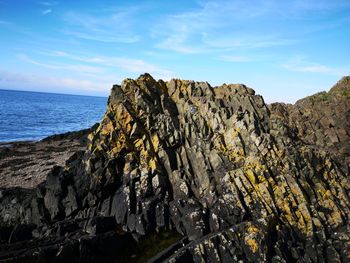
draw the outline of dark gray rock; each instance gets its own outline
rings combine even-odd
[[[128,79],[113,87],[106,113],[100,124],[88,137],[88,146],[86,152],[78,152],[67,161],[65,167],[54,167],[45,181],[36,191],[2,190],[0,197],[0,240],[7,239],[9,231],[15,234],[17,224],[36,224],[32,238],[23,234],[18,236],[27,237],[22,241],[0,246],[0,260],[11,262],[27,260],[49,262],[68,260],[74,262],[116,262],[120,261],[183,262],[347,262],[350,249],[349,216],[350,185],[346,160],[347,139],[348,125],[337,121],[336,115],[343,113],[342,122],[347,120],[348,100],[344,99],[349,87],[346,79],[330,92],[333,107],[337,100],[341,100],[344,109],[327,112],[325,120],[321,118],[322,109],[310,109],[308,99],[293,106],[275,104],[268,107],[260,96],[244,85],[226,85],[211,87],[208,83],[177,80],[166,82],[155,80],[146,73],[135,80]],[[332,130],[323,138],[327,126]],[[158,249],[153,248],[146,242],[157,244]],[[176,230],[184,239],[171,232]],[[163,232],[172,234],[161,236]]]

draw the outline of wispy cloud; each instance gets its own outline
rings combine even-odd
[[[18,53],[17,58],[25,62],[30,63],[37,66],[43,67],[48,69],[59,70],[72,71],[82,73],[100,73],[104,70],[103,69],[99,67],[95,67],[81,64],[77,65],[73,64],[62,64],[52,63],[54,64],[40,62],[33,59],[28,56],[29,55],[23,54],[19,54]]]
[[[194,45],[192,44],[186,43],[187,39],[187,34],[183,32],[176,32],[178,33],[174,33],[174,35],[168,36],[155,46],[162,49],[164,49],[174,51],[180,53],[188,54],[199,53],[208,52],[209,48],[198,45]]]
[[[20,73],[7,71],[0,69],[0,86],[5,87],[12,88],[16,87],[17,88],[23,89],[23,87],[32,88],[42,88],[43,90],[47,90],[47,87],[56,88],[56,90],[64,89],[65,88],[71,90],[71,92],[77,92],[81,93],[92,92],[107,95],[112,84],[107,82],[96,82],[84,79],[67,77],[60,77]]]
[[[35,89],[40,88],[46,90],[48,86],[52,89],[58,88],[57,90],[67,89],[74,93],[91,93],[103,95],[108,95],[112,84],[119,82],[126,77],[135,77],[132,73],[139,74],[146,72],[151,73],[154,77],[168,80],[173,77],[175,77],[173,72],[159,67],[153,64],[148,63],[142,60],[116,57],[106,57],[100,56],[88,57],[74,55],[63,51],[56,51],[46,55],[59,57],[67,59],[67,62],[63,64],[42,62],[34,59],[25,54],[18,54],[17,58],[27,63],[52,70],[42,74],[26,74],[15,72],[6,71],[0,69],[0,87],[4,87],[11,88],[15,87],[21,89],[24,87]],[[117,73],[119,68],[128,73]],[[74,62],[84,62],[84,64],[74,64]],[[80,74],[72,74],[69,72],[75,72]],[[59,75],[59,77],[50,75],[50,74]],[[66,74],[61,73],[66,71]],[[70,77],[63,77],[66,75]]]
[[[57,5],[58,5],[58,2],[54,1],[41,1],[43,2],[39,2],[39,6],[40,5],[44,8],[46,8],[40,12],[42,13],[40,14],[44,15],[44,16],[49,14],[53,12],[53,9],[52,8]]]
[[[46,15],[52,13],[52,9],[46,9],[41,12],[42,15]]]
[[[67,25],[68,26],[64,29],[64,33],[78,38],[97,41],[101,42],[118,43],[134,43],[139,41],[139,36],[132,33],[132,26],[131,28],[132,20],[132,11],[122,11],[111,14],[102,13],[100,14],[92,14],[77,12],[69,12],[65,14],[64,19]]]
[[[317,63],[310,62],[306,61],[301,58],[295,58],[280,66],[290,71],[300,72],[311,73],[318,73],[330,75],[339,76],[349,75],[350,73],[350,66],[348,67],[333,67]]]
[[[268,48],[281,46],[292,45],[298,42],[295,40],[281,39],[277,39],[273,37],[262,36],[248,37],[242,36],[238,38],[224,37],[216,39],[204,39],[203,42],[211,46],[211,47],[223,50],[246,49],[253,49]]]
[[[293,43],[291,40],[282,39],[276,36],[270,36],[254,33],[255,37],[253,38],[245,36],[253,32],[245,32],[250,29],[246,27],[241,28],[236,25],[246,21],[247,25],[253,21],[258,21],[259,19],[272,11],[266,1],[256,1],[256,4],[247,6],[246,1],[232,1],[222,0],[220,1],[205,1],[201,2],[197,10],[174,15],[170,15],[164,18],[164,22],[153,29],[152,34],[155,38],[159,38],[162,40],[156,45],[160,48],[171,50],[182,53],[195,53],[219,51],[241,48],[265,48],[284,45]]]
[[[17,58],[22,61],[40,67],[56,71],[75,72],[86,77],[95,79],[100,78],[97,76],[105,75],[109,72],[119,72],[121,71],[126,72],[122,75],[139,74],[147,72],[151,74],[156,78],[167,80],[176,77],[173,71],[167,69],[140,59],[121,57],[117,57],[113,56],[109,57],[103,56],[91,56],[77,55],[62,51],[56,51],[52,52],[43,52],[42,54],[47,56],[65,58],[65,63],[49,63],[34,59],[26,54],[17,54]],[[48,61],[49,59],[44,60]]]
[[[175,76],[174,72],[151,63],[149,63],[141,59],[137,59],[122,57],[117,57],[113,56],[109,57],[103,56],[85,56],[72,54],[62,51],[56,51],[51,53],[51,56],[55,56],[62,57],[75,61],[93,64],[99,66],[109,68],[113,68],[120,69],[127,72],[136,73],[142,73],[147,72],[155,75],[155,77],[165,79],[169,79]]]
[[[318,1],[314,0],[304,1],[300,0],[284,1],[271,0],[267,1],[261,0],[253,0],[248,4],[243,0],[210,0],[208,1],[199,1],[198,6],[191,11],[175,14],[167,15],[160,18],[159,24],[151,29],[151,34],[155,40],[158,40],[157,47],[163,49],[169,50],[181,53],[194,53],[219,52],[236,49],[266,49],[280,46],[293,45],[299,42],[297,38],[298,32],[290,37],[288,30],[278,24],[286,24],[281,22],[300,20],[310,21],[309,12],[321,13],[317,17],[318,20],[323,17],[323,12],[327,14],[341,10],[345,7],[350,7],[350,2],[343,0],[328,1],[324,0]],[[293,22],[289,22],[290,26],[293,27]]]
[[[39,2],[40,5],[45,6],[51,6],[49,7],[54,6],[58,5],[58,2],[54,1],[42,1],[44,2]]]

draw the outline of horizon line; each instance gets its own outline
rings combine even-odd
[[[30,90],[12,89],[0,88],[0,91],[20,92],[38,93],[46,94],[59,95],[76,96],[90,97],[107,98],[110,96],[108,95],[109,96],[95,95],[75,94],[68,93],[52,92],[40,91]]]

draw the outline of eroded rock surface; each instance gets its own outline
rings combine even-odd
[[[18,142],[0,143],[0,187],[11,187],[34,188],[36,187],[45,180],[48,173],[55,165],[64,165],[66,160],[77,151],[82,151],[86,149],[87,143],[87,135],[96,128],[96,124],[92,128],[58,135],[50,136],[40,141],[27,141]]]
[[[311,99],[299,102],[294,106],[279,104],[268,107],[261,96],[243,85],[225,85],[212,88],[208,83],[178,80],[156,81],[147,73],[136,80],[127,79],[113,87],[104,118],[97,129],[89,135],[89,142],[87,150],[78,152],[67,161],[65,167],[53,167],[46,181],[35,190],[2,190],[0,199],[1,241],[6,242],[22,236],[18,232],[23,231],[25,239],[0,246],[0,260],[13,261],[24,258],[28,260],[86,262],[126,262],[252,262],[350,262],[349,223],[349,180],[346,165],[340,162],[348,157],[346,150],[340,150],[347,142],[348,123],[332,121],[339,143],[333,137],[333,131],[323,137],[316,132],[326,128],[333,115],[331,102],[324,121],[306,121],[304,107]],[[138,252],[131,249],[151,237],[162,251],[139,245]],[[341,89],[339,96],[350,89],[347,81]],[[322,113],[313,108],[311,115],[320,117]],[[343,104],[348,107],[347,98],[341,98]],[[345,108],[335,114],[349,113]],[[337,93],[338,89],[334,87],[329,94]],[[25,246],[32,248],[23,252]],[[314,138],[311,129],[315,130]]]

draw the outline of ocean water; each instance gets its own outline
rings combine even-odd
[[[50,135],[56,134],[88,128],[101,120],[105,111],[107,102],[107,98],[103,97],[98,97],[74,95],[57,94],[33,92],[2,90],[0,88],[0,142],[4,142],[30,140],[39,140]]]

